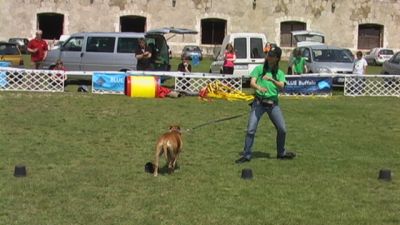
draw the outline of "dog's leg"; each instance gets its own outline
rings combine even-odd
[[[172,167],[173,171],[174,171],[176,167],[176,163],[179,155],[179,153],[177,153],[174,158],[173,160]]]
[[[168,172],[169,174],[173,173],[173,168],[174,170],[173,164],[174,166],[175,157],[173,153],[173,149],[172,148],[168,148]]]
[[[160,147],[162,146],[156,146],[156,151],[154,165],[154,171],[153,175],[156,176],[158,176],[159,159],[159,157],[161,153],[161,149]]]

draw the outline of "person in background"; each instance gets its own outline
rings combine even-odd
[[[35,38],[30,41],[29,42],[27,48],[28,52],[31,54],[31,61],[32,65],[35,69],[39,69],[40,68],[42,63],[46,58],[47,57],[48,45],[46,41],[42,39],[42,31],[37,29]]]
[[[363,53],[360,51],[359,50],[356,54],[356,58],[354,64],[353,70],[353,74],[360,75],[364,75],[366,71],[368,65],[367,61],[363,58]]]
[[[56,62],[56,63],[52,70],[58,71],[62,71],[64,73],[57,73],[51,76],[52,82],[52,84],[56,86],[57,85],[62,85],[62,82],[64,82],[64,88],[66,85],[67,75],[65,73],[66,70],[64,66],[62,61],[59,58]]]
[[[281,58],[282,50],[278,47],[273,46],[266,55],[264,65],[260,65],[254,68],[250,75],[251,77],[250,86],[255,89],[256,95],[254,100],[251,104],[251,108],[247,128],[243,152],[240,154],[243,156],[234,162],[239,163],[244,163],[250,161],[252,156],[252,148],[258,124],[263,114],[267,113],[277,132],[276,140],[277,154],[277,159],[292,159],[297,155],[293,152],[290,152],[285,149],[286,131],[286,127],[284,118],[279,105],[278,96],[280,91],[284,88],[286,81],[285,75],[283,71],[279,69],[279,62]]]
[[[236,56],[233,45],[230,43],[228,43],[226,47],[226,49],[224,53],[224,59],[223,70],[223,74],[233,74],[234,68],[234,63],[236,59]]]
[[[187,73],[191,73],[192,69],[191,65],[189,61],[189,57],[185,56],[187,57],[182,58],[182,61],[178,66],[177,70],[180,72]],[[179,77],[181,78],[177,78],[179,83],[180,81],[182,84],[182,89],[185,90],[190,86],[190,78],[184,78]]]
[[[140,38],[138,41],[138,47],[135,53],[135,57],[137,58],[137,70],[145,71],[152,70],[151,59],[152,55],[151,50],[147,45],[144,38]]]
[[[190,73],[192,70],[191,64],[189,62],[189,57],[184,57],[182,60],[182,61],[178,66],[177,70],[181,72]]]
[[[295,49],[294,51],[292,65],[292,75],[299,75],[303,74],[307,72],[306,60],[305,58],[301,56],[301,52],[300,49]]]
[[[356,54],[356,58],[354,62],[353,70],[353,74],[360,76],[364,75],[366,71],[368,65],[366,60],[363,57],[363,53],[360,51],[359,50]],[[361,94],[363,91],[365,84],[365,78],[363,77],[354,77],[356,78],[352,79],[353,82],[351,90],[356,93],[353,94]]]
[[[266,55],[270,50],[272,46],[270,42],[267,42],[266,45],[265,45],[263,50]]]

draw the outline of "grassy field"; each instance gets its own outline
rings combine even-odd
[[[180,167],[173,175],[162,174],[156,178],[144,172],[145,163],[153,160],[155,140],[171,124],[178,123],[187,129],[206,122],[245,113],[249,110],[247,103],[242,101],[233,102],[221,101],[203,102],[194,97],[185,97],[177,99],[134,99],[123,96],[90,94],[73,92],[55,93],[0,92],[0,149],[0,225],[27,224],[33,225],[54,224],[94,224],[98,225],[123,224],[205,224],[230,225],[234,224],[353,225],[400,225],[400,187],[398,179],[400,151],[400,104],[398,98],[357,98],[338,96],[326,98],[297,98],[283,97],[281,103],[288,129],[287,148],[298,153],[298,157],[292,161],[279,161],[275,159],[275,131],[265,116],[259,126],[254,149],[254,159],[246,165],[236,165],[234,161],[243,147],[247,115],[228,121],[209,125],[183,134],[185,146],[178,163]],[[391,169],[394,173],[393,182],[384,182],[376,179],[381,168]],[[14,178],[13,171],[16,164],[27,165],[28,176],[24,178]],[[242,180],[240,175],[243,168],[251,168],[255,177],[251,180]]]
[[[87,224],[105,225],[136,224],[199,224],[234,225],[239,224],[314,225],[396,225],[400,224],[400,186],[398,181],[400,152],[398,148],[400,144],[400,103],[398,98],[348,97],[341,96],[342,91],[336,91],[332,97],[282,97],[281,104],[288,128],[287,148],[298,153],[298,157],[291,161],[280,161],[275,159],[275,132],[266,115],[260,123],[255,144],[253,161],[243,165],[236,165],[234,161],[242,149],[247,121],[248,102],[240,101],[233,102],[214,100],[210,102],[199,101],[196,97],[185,97],[177,99],[136,99],[114,95],[98,95],[76,92],[76,85],[69,85],[65,93],[0,92],[0,225]],[[144,164],[153,160],[155,140],[172,124],[180,124],[185,130],[207,122],[241,114],[245,115],[235,119],[208,125],[190,132],[184,132],[184,150],[178,162],[180,168],[172,175],[162,174],[156,178],[144,172]],[[377,180],[379,169],[390,168],[393,172],[393,181],[387,182]],[[19,164],[27,165],[28,176],[24,178],[13,177],[14,166]],[[239,177],[243,168],[251,168],[255,177],[251,180],[244,180]],[[192,69],[197,72],[207,72],[211,59],[204,59],[200,65]],[[381,67],[368,67],[368,73],[375,74]],[[172,68],[176,69],[179,59],[172,59]],[[281,62],[281,68],[285,68],[286,62]]]

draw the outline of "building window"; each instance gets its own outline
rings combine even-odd
[[[38,27],[43,33],[42,38],[45,39],[54,40],[54,39],[58,40],[63,33],[64,21],[64,16],[63,14],[53,13],[39,13],[41,14],[37,14],[37,21]]]
[[[221,19],[217,19],[213,18],[215,19],[202,19],[201,22],[201,43],[204,44],[222,44],[224,38],[226,33],[226,20]]]
[[[382,47],[383,45],[383,36],[384,26],[377,24],[361,24],[363,25],[359,25],[358,34],[358,49],[371,49],[377,47]]]
[[[306,23],[294,21],[285,21],[287,22],[282,22],[280,26],[280,45],[283,47],[293,47],[297,44],[296,43],[291,33],[292,31],[305,30],[306,30]]]
[[[146,30],[146,19],[145,17],[137,16],[123,16],[121,17],[120,18],[120,31],[123,32],[145,32]]]

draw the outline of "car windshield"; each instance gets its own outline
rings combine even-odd
[[[195,46],[188,46],[184,49],[187,51],[200,51],[199,47]]]
[[[349,52],[343,49],[313,49],[313,57],[314,61],[319,62],[340,62],[349,63],[353,62],[353,58]]]
[[[13,45],[7,44],[5,45],[0,45],[0,55],[19,55],[18,49],[16,45]]]
[[[382,49],[379,53],[379,54],[386,55],[393,55],[394,54],[393,50],[387,49]]]

